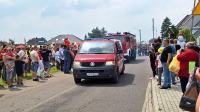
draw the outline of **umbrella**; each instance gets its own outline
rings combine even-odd
[[[24,45],[20,45],[15,48],[20,48],[21,49],[26,47]]]

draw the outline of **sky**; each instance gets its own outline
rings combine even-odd
[[[137,35],[139,41],[138,29],[142,29],[142,40],[148,40],[152,38],[152,18],[156,19],[155,20],[155,29],[157,29],[157,33],[155,35],[159,36],[162,22],[165,17],[169,17],[172,23],[176,25],[182,18],[191,13],[193,5],[193,0],[0,0],[0,40],[6,41],[10,38],[13,39],[18,43],[23,43],[25,38],[27,40],[36,37],[43,37],[47,38],[47,40],[60,34],[72,34],[82,38],[95,27],[99,27],[100,28],[104,27],[110,33],[121,32],[125,32],[127,31]]]

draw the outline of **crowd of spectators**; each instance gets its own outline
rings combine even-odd
[[[170,89],[172,85],[176,85],[178,81],[179,83],[180,81],[181,88],[183,95],[183,96],[180,100],[180,107],[186,110],[190,108],[186,106],[184,105],[190,105],[182,99],[187,98],[188,102],[189,101],[188,99],[193,99],[192,101],[198,101],[197,104],[196,108],[200,109],[199,108],[200,103],[200,96],[199,94],[199,98],[194,99],[194,98],[190,98],[191,96],[195,96],[195,93],[196,89],[193,89],[191,92],[190,91],[191,86],[191,82],[194,82],[198,84],[196,85],[199,85],[200,83],[198,79],[200,79],[199,60],[200,55],[199,54],[200,49],[199,46],[197,46],[195,42],[186,42],[182,33],[180,31],[178,38],[176,39],[171,38],[167,39],[155,39],[154,43],[150,46],[150,50],[149,54],[152,71],[153,75],[153,79],[155,79],[158,81],[158,85],[160,85],[160,89]],[[195,87],[199,90],[200,90],[200,86]],[[190,92],[190,97],[186,95]],[[194,110],[195,110],[195,106],[191,109]]]
[[[33,81],[48,80],[46,79],[52,77],[52,75],[50,71],[51,67],[55,66],[57,69],[67,74],[71,72],[72,68],[73,61],[78,49],[78,45],[76,43],[72,43],[66,38],[63,44],[42,45],[41,46],[33,45],[17,45],[5,44],[1,46],[0,47],[0,80],[3,80],[6,84],[6,88],[8,85],[8,89],[16,89],[19,87],[24,86],[24,84],[23,80],[26,75],[27,77],[27,74],[31,74],[32,78]],[[5,88],[4,85],[0,85],[1,87]]]

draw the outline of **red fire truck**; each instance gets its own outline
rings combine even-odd
[[[130,60],[135,60],[136,58],[137,45],[136,44],[136,35],[132,34],[128,32],[124,32],[123,34],[121,33],[109,33],[107,37],[108,38],[117,39],[121,41],[123,49],[124,54],[124,58],[125,58],[127,62],[132,61]]]

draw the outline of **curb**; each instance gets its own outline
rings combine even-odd
[[[160,112],[159,109],[158,105],[160,104],[158,104],[157,93],[155,91],[157,86],[154,86],[155,84],[154,85],[155,81],[153,81],[153,78],[151,82],[152,82],[152,100],[153,104],[154,112]]]
[[[150,80],[148,84],[145,97],[145,101],[143,105],[142,112],[155,112],[155,110],[153,104],[154,104],[153,101],[153,96],[152,91],[153,93],[152,88],[152,80]]]
[[[146,112],[147,105],[148,99],[148,92],[150,88],[149,87],[149,82],[148,84],[146,92],[145,99],[142,110],[142,112]]]
[[[153,79],[149,81],[148,86],[146,93],[145,101],[143,107],[142,112],[187,112],[179,108],[179,104],[182,93],[180,89],[180,85],[173,86],[172,89],[166,90],[168,91],[162,90],[161,91],[158,85],[157,86],[157,81],[154,79]],[[149,86],[150,85],[152,86]]]

